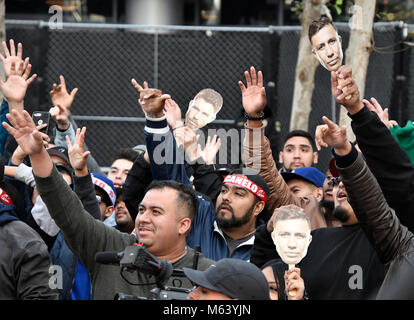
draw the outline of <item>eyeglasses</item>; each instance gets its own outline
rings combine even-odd
[[[102,197],[98,195],[96,195],[96,198],[99,204],[101,203],[102,199]]]
[[[333,187],[338,186],[341,181],[342,183],[342,177],[340,176],[336,177],[332,177],[328,183],[329,186]]]

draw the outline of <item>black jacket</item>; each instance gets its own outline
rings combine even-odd
[[[134,222],[138,212],[138,206],[142,200],[145,194],[146,189],[153,179],[149,165],[144,158],[144,154],[139,154],[128,173],[127,177],[124,183],[122,190],[122,198]]]
[[[6,211],[11,209],[4,206],[0,211],[0,243],[2,248],[0,251],[0,282],[1,286],[0,293],[0,300],[11,299],[51,299],[55,300],[58,298],[57,291],[53,289],[49,286],[49,281],[51,277],[49,273],[50,262],[50,258],[45,244],[35,231],[26,224],[16,219],[12,218],[4,219],[6,215],[13,216]]]
[[[395,213],[388,205],[375,178],[359,154],[354,160],[348,158],[345,162],[338,158],[336,162],[348,194],[349,200],[354,209],[361,226],[367,237],[374,247],[381,262],[385,264],[387,272],[383,283],[378,294],[377,299],[414,299],[414,234],[400,222]],[[352,163],[346,167],[346,162]],[[365,184],[371,186],[366,189]]]
[[[363,225],[359,223],[351,226],[328,228],[320,228],[312,231],[312,241],[309,246],[307,254],[298,266],[305,283],[305,287],[310,299],[375,299],[385,276],[384,264],[380,261],[374,246],[364,232]],[[258,228],[255,234],[255,242],[251,254],[250,261],[260,267],[267,261],[278,257],[275,245],[265,225]],[[362,179],[358,181],[359,192],[364,193],[371,188],[370,182]],[[359,269],[362,276],[362,287],[352,284],[358,271]],[[364,207],[353,207],[357,216],[365,214]],[[371,205],[376,204],[375,199],[371,200]],[[347,184],[347,192],[350,192]]]
[[[394,209],[402,224],[408,228],[411,232],[414,232],[414,167],[405,151],[400,146],[391,134],[390,130],[386,127],[375,113],[365,107],[354,115],[349,115],[352,119],[351,125],[356,137],[358,145],[364,156],[368,166],[375,177],[389,206]]]
[[[375,299],[379,288],[384,278],[384,266],[379,260],[375,251],[359,224],[351,226],[315,229],[311,232],[312,238],[307,254],[297,266],[301,269],[301,275],[304,280],[306,291],[310,300],[329,300],[333,299],[348,300]],[[257,228],[254,245],[251,251],[250,261],[260,267],[268,261],[279,257],[270,234],[266,228],[266,224]],[[362,289],[354,288],[348,284],[353,282],[352,277],[356,274],[354,266],[360,266],[362,270]]]

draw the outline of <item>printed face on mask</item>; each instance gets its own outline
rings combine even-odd
[[[215,118],[214,106],[203,99],[199,99],[196,101],[192,101],[188,110],[186,114],[186,125],[193,129],[199,129],[205,126]]]
[[[322,66],[329,71],[337,71],[341,67],[343,58],[342,44],[342,40],[335,29],[332,25],[328,24],[317,32],[316,34],[312,36],[311,41],[313,47],[312,51]]]
[[[220,110],[222,106],[223,102],[222,96],[217,92],[212,89],[203,89],[196,95],[194,99],[190,102],[188,110],[186,114],[186,120],[185,124],[189,127],[194,130],[200,129],[209,123],[215,120],[217,114]]]
[[[307,250],[312,238],[310,234],[310,228],[306,220],[302,219],[289,219],[277,221],[271,236],[276,246],[276,250],[281,258],[286,264],[293,265],[297,264],[306,256]]]

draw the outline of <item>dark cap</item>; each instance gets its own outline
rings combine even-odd
[[[70,166],[70,162],[68,154],[68,150],[64,147],[60,146],[55,146],[57,147],[48,148],[47,151],[48,152],[50,156],[56,156],[60,158],[66,162],[67,163],[65,164]]]
[[[56,169],[61,173],[67,173],[73,180],[73,169],[62,163],[55,163]],[[72,182],[73,184],[73,181]]]
[[[196,270],[184,267],[183,270],[187,278],[196,284],[205,288],[222,293],[233,299],[248,300],[270,300],[268,283],[263,273],[258,267],[251,263],[240,259],[224,258],[212,265],[207,269],[203,271]]]
[[[281,174],[285,181],[288,182],[289,180],[296,179],[304,180],[313,184],[317,187],[319,188],[323,187],[323,184],[326,177],[323,173],[316,168],[314,167],[301,167],[288,172],[282,172]]]

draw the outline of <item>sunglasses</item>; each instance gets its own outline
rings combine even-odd
[[[340,176],[336,177],[331,178],[329,182],[328,183],[329,186],[333,187],[338,186],[341,181],[342,181],[342,177]]]

